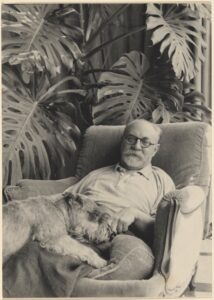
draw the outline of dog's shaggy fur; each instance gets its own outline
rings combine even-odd
[[[63,196],[61,193],[53,196],[43,196],[20,201],[13,201],[3,206],[3,261],[5,262],[9,257],[20,249],[31,239],[37,240],[41,246],[58,254],[72,256],[75,262],[86,262],[91,265],[98,268],[102,267],[106,265],[106,261],[97,255],[97,253],[85,244],[82,244],[77,240],[98,243],[109,241],[113,233],[111,229],[111,216],[100,211],[98,206],[94,202],[79,195],[74,196],[70,195]],[[76,240],[71,236],[74,236],[78,239]]]

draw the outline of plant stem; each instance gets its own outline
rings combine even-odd
[[[87,43],[91,43],[105,28],[105,27],[123,12],[130,4],[126,4],[124,5],[123,5],[108,18],[108,20],[104,21],[97,30],[89,39]]]
[[[94,68],[93,70],[93,66],[90,60],[88,60],[88,65],[89,65],[91,69],[85,72],[82,73],[85,75],[92,73],[93,78],[96,83],[97,81],[95,74],[94,73],[96,72],[93,72]]]
[[[128,37],[128,36],[139,32],[145,29],[145,25],[143,26],[142,26],[137,29],[135,29],[129,32],[122,34],[118,36],[117,36],[111,40],[108,41],[91,50],[91,51],[84,56],[85,59],[87,59],[92,56],[96,53],[100,51],[105,47],[123,38]]]
[[[34,70],[32,78],[32,93],[33,101],[36,101],[36,81],[37,77],[36,79],[37,76],[36,69],[34,66]]]
[[[80,4],[80,25],[83,32],[83,49],[85,49],[85,42],[86,44],[85,37],[85,24],[84,11],[83,4]]]
[[[26,51],[30,51],[30,49],[38,33],[42,27],[44,23],[44,18],[43,18],[40,23],[32,38],[28,47]]]
[[[119,74],[126,75],[128,74],[124,71],[117,69],[119,70],[115,69],[104,69],[100,68],[102,69],[91,69],[83,72],[84,75],[91,74],[89,73],[104,72],[109,72]]]

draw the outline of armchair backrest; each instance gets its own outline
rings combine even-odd
[[[154,158],[152,163],[166,171],[172,178],[176,185],[186,185],[190,180],[192,184],[203,186],[205,187],[209,185],[211,169],[211,128],[208,124],[201,122],[190,122],[184,123],[163,124],[159,125],[163,130],[160,141],[160,149]],[[99,125],[88,128],[84,136],[83,141],[82,148],[78,162],[76,176],[81,178],[88,174],[91,171],[98,168],[116,163],[119,159],[120,153],[120,145],[123,132],[125,126],[113,126]]]

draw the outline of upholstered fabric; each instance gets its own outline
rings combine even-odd
[[[65,179],[59,180],[29,180],[31,179],[20,180],[17,185],[18,186],[7,186],[4,190],[4,194],[5,202],[7,202],[13,200],[21,200],[25,199],[29,197],[33,197],[41,195],[50,195],[63,192],[64,190],[70,186],[78,181],[77,177],[73,176]]]
[[[199,256],[200,247],[202,238],[203,224],[202,207],[197,205],[199,203],[190,200],[187,192],[182,195],[177,191],[176,192],[167,194],[159,204],[155,224],[154,245],[153,249],[155,258],[155,269],[164,276],[166,283],[164,293],[167,297],[178,297],[185,291],[194,273],[196,264]],[[185,197],[187,201],[191,202],[192,206],[191,211],[183,213],[181,212],[179,202],[185,202]],[[188,188],[191,190],[191,186]]]
[[[172,178],[176,185],[185,186],[189,183],[202,186],[209,186],[210,163],[209,162],[211,146],[209,137],[210,133],[210,126],[204,123],[198,122],[191,122],[189,123],[163,124],[159,125],[163,131],[160,142],[161,146],[159,151],[153,160],[153,165],[160,167],[168,173]],[[101,126],[91,126],[86,132],[83,142],[82,150],[79,159],[76,173],[77,177],[82,178],[92,170],[101,167],[113,164],[117,162],[119,158],[120,146],[124,126]]]
[[[179,208],[182,214],[188,214],[192,212],[202,205],[204,201],[205,197],[205,193],[203,189],[199,186],[191,185],[183,188],[179,190],[172,191],[170,192],[166,195],[165,196],[170,199],[176,199],[179,205]]]
[[[15,299],[22,298],[55,298],[57,297],[64,298],[72,296],[72,292],[75,286],[77,280],[88,275],[93,269],[91,266],[85,264],[79,265],[68,256],[62,256],[48,251],[40,247],[38,242],[34,242],[32,241],[24,246],[16,255],[12,255],[9,260],[4,266],[2,271],[3,287],[2,293],[4,298],[11,298]]]

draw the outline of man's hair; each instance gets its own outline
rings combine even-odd
[[[130,122],[131,123],[126,124],[126,127],[125,127],[123,136],[125,136],[127,129],[133,124],[138,122],[145,123],[146,123],[153,127],[153,128],[157,134],[158,138],[158,142],[160,139],[160,137],[162,133],[162,129],[156,124],[146,120],[142,119],[137,119]]]

